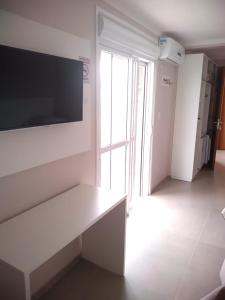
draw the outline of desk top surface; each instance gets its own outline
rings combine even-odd
[[[0,225],[0,260],[9,264],[26,273],[30,273],[79,236],[121,202],[125,200],[125,195],[121,195],[87,185],[82,184],[63,193],[5,222]]]

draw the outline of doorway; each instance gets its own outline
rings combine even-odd
[[[220,68],[217,73],[216,95],[215,99],[212,103],[212,132],[213,130],[212,137],[212,142],[211,155],[210,166],[213,170],[214,169],[216,160],[217,150],[225,150],[225,68]]]
[[[153,62],[114,51],[110,49],[100,49],[100,72],[99,107],[97,113],[98,127],[97,134],[98,138],[97,161],[97,182],[99,186],[115,191],[128,194],[128,201],[129,203],[136,197],[149,194],[150,172],[150,164],[151,140],[152,130],[151,121],[153,80],[154,66]]]
[[[218,127],[218,150],[225,150],[225,68],[223,68],[222,71],[222,77],[221,90],[220,105],[218,121],[219,122]]]

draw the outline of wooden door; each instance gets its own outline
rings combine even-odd
[[[215,102],[214,112],[213,123],[213,134],[212,139],[211,158],[211,166],[214,170],[216,156],[216,152],[219,148],[219,145],[221,133],[221,126],[222,112],[225,112],[224,105],[225,107],[225,68],[222,68],[220,72],[218,77],[219,85],[220,86],[218,96]]]
[[[219,116],[218,133],[218,150],[225,150],[225,68],[223,68],[223,76],[222,87],[221,98]]]

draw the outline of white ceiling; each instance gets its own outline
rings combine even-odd
[[[111,5],[151,30],[158,35],[165,34],[175,38],[184,45],[186,49],[194,49],[199,48],[204,49],[210,47],[216,48],[219,47],[219,51],[213,51],[216,56],[219,53],[219,59],[225,59],[225,0],[104,0]],[[216,57],[211,58],[217,59]]]

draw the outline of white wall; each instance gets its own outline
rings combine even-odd
[[[1,1],[0,9],[4,9],[30,19],[63,31],[68,32],[82,38],[90,41],[91,72],[90,83],[91,96],[89,102],[90,106],[91,140],[88,147],[84,148],[89,151],[78,154],[80,140],[75,141],[75,136],[71,136],[77,144],[75,151],[66,155],[68,157],[61,159],[55,157],[53,162],[46,164],[46,161],[38,162],[39,166],[34,167],[14,174],[0,178],[0,222],[19,213],[67,189],[81,182],[84,183],[95,184],[95,83],[95,5],[94,1],[67,1],[57,2],[48,0],[46,1],[23,1]],[[74,242],[44,265],[34,274],[33,279],[32,290],[35,291],[55,275],[60,270],[73,260],[80,252],[79,240],[75,240]],[[4,134],[0,136],[2,145],[6,145],[9,134]],[[35,135],[31,129],[32,133],[27,137],[32,144],[32,137],[36,144]],[[29,158],[27,153],[20,152],[22,159]],[[35,36],[35,32],[33,32],[34,37],[41,41],[41,36]],[[56,139],[58,135],[58,129],[54,134]],[[10,164],[10,159],[4,161]],[[64,144],[61,141],[60,148]],[[40,132],[42,129],[36,129]],[[76,155],[71,154],[76,152]]]
[[[90,84],[85,82],[83,86],[83,121],[77,122],[45,126],[0,132],[0,147],[1,151],[0,160],[0,177],[8,175],[66,157],[91,150],[91,138],[90,134],[91,128],[91,121],[90,114],[91,110],[90,91]],[[0,43],[5,45],[68,58],[77,59],[81,57],[90,58],[90,44],[89,40],[83,39],[71,34],[50,27],[2,10],[0,10],[0,18],[1,22],[0,31]]]
[[[15,0],[6,1],[2,0],[0,5],[0,9],[5,9],[24,17],[72,34],[90,41],[91,70],[90,79],[90,87],[91,95],[90,99],[91,121],[91,142],[89,151],[74,155],[71,152],[68,157],[60,159],[55,158],[55,162],[45,164],[8,176],[0,178],[0,222],[45,200],[81,182],[86,183],[95,184],[95,89],[95,3],[87,0],[83,1],[74,1],[73,5],[70,1],[56,2],[51,0],[41,1],[33,1],[23,0],[19,2]],[[7,142],[8,136],[3,135],[1,138],[3,145],[6,138]],[[32,139],[31,134],[28,139]],[[21,153],[23,159],[25,155]],[[38,39],[42,39],[39,35]],[[77,144],[81,143],[77,140]],[[57,132],[55,132],[56,136],[57,139]],[[36,135],[33,135],[34,140]]]
[[[156,91],[154,113],[153,139],[152,146],[152,160],[151,183],[151,191],[153,191],[164,179],[170,175],[170,171],[172,151],[172,145],[174,124],[175,108],[176,92],[176,88],[178,68],[170,64],[163,62],[157,62],[157,68]],[[172,84],[169,86],[164,85],[162,81],[163,75],[171,79]]]

